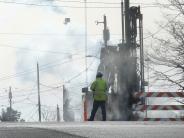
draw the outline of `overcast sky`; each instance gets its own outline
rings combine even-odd
[[[8,99],[7,95],[9,86],[12,86],[13,98],[13,107],[22,112],[22,117],[29,121],[37,120],[37,114],[36,67],[36,63],[39,62],[40,68],[41,98],[42,96],[41,103],[44,105],[42,110],[47,110],[55,112],[57,104],[62,105],[62,84],[66,85],[72,92],[69,94],[73,97],[71,101],[74,109],[79,112],[81,101],[81,87],[85,85],[85,63],[84,36],[85,32],[84,19],[84,5],[83,1],[78,2],[57,0],[17,0],[0,0],[0,66],[0,104],[2,109],[8,105]],[[93,3],[93,0],[87,0],[88,2],[87,16],[88,46],[88,55],[100,56],[99,55],[102,39],[102,34],[103,24],[96,26],[95,21],[102,21],[104,13],[107,17],[107,22],[111,35],[110,43],[117,44],[121,39],[121,25],[120,4],[120,0],[101,0],[100,3]],[[142,12],[144,17],[144,36],[148,36],[150,32],[154,33],[158,30],[157,21],[163,21],[160,8],[156,7],[150,7],[150,4],[155,3],[155,0],[131,0],[131,5],[137,5],[140,3]],[[99,63],[99,58],[88,58],[88,79],[89,83],[95,78],[95,74]],[[71,18],[71,23],[64,25],[64,18]],[[147,44],[150,40],[146,41]]]

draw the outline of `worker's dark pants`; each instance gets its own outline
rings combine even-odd
[[[89,121],[93,121],[96,113],[98,109],[99,105],[100,106],[102,111],[102,115],[103,121],[106,121],[106,112],[105,101],[94,101],[93,103],[93,107]]]

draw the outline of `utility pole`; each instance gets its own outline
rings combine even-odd
[[[57,122],[60,122],[60,111],[58,103],[57,106]]]
[[[84,0],[84,5],[85,3],[84,7],[84,11],[85,25],[85,63],[86,77],[85,79],[86,85],[88,85],[88,81],[87,68],[87,0]]]
[[[123,0],[121,2],[121,10],[122,24],[122,43],[126,42],[125,41],[125,35],[124,28],[125,30],[124,23],[124,5]]]
[[[63,84],[63,121],[68,121],[69,119],[68,120],[69,117],[69,113],[68,115],[69,109],[69,95],[67,90],[65,86]]]
[[[63,85],[63,121],[64,121],[68,120],[65,118],[67,118],[66,113],[67,115],[67,104],[68,94],[66,90],[65,85]]]
[[[125,39],[128,46],[130,47],[130,26],[129,25],[130,21],[129,14],[130,16],[129,5],[129,0],[124,0],[125,6],[125,34],[126,38],[125,36],[126,39]]]
[[[37,82],[38,96],[38,108],[39,118],[39,122],[41,122],[41,108],[40,95],[40,86],[39,73],[39,65],[37,62]]]
[[[108,42],[107,33],[107,22],[105,14],[104,16],[104,23],[103,21],[104,25],[104,28],[103,33],[104,39],[105,47],[107,47],[107,40]]]
[[[10,108],[9,106],[10,110],[10,121],[12,117],[12,96],[11,85],[9,88],[9,100]]]
[[[144,54],[143,39],[143,16],[144,15],[140,14],[139,23],[140,27],[139,25],[139,30],[140,44],[140,62],[141,68],[140,66],[141,76],[141,92],[144,92],[145,90],[145,86],[144,88],[145,83],[144,76]]]
[[[107,47],[107,43],[110,38],[109,28],[108,30],[107,25],[107,20],[106,15],[104,15],[104,19],[103,22],[96,21],[96,23],[97,25],[101,23],[105,24],[104,25],[103,35],[104,43],[105,47]]]

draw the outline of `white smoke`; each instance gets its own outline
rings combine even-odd
[[[84,85],[85,75],[84,71],[85,67],[84,35],[84,25],[77,23],[71,19],[71,23],[66,26],[63,24],[65,11],[60,7],[54,6],[58,4],[53,0],[39,0],[41,1],[32,0],[28,2],[33,3],[40,5],[52,5],[50,6],[37,6],[11,5],[11,9],[8,9],[6,14],[11,16],[6,17],[8,22],[6,23],[2,22],[2,31],[16,34],[11,36],[10,34],[9,41],[3,39],[0,43],[10,47],[8,49],[14,53],[9,56],[9,60],[11,67],[11,71],[6,74],[15,74],[25,73],[25,74],[12,80],[8,80],[2,83],[2,85],[11,85],[20,89],[24,88],[26,91],[17,92],[14,90],[13,94],[14,108],[22,112],[22,117],[30,121],[37,120],[37,112],[36,77],[36,63],[39,62],[40,68],[40,83],[48,86],[41,86],[41,103],[44,109],[55,111],[57,105],[62,106],[62,96],[61,94],[62,90],[60,86],[57,90],[51,88],[63,85],[67,81],[72,79],[69,84],[67,83],[71,93],[71,103],[79,108],[81,100],[81,89]],[[89,39],[88,42],[89,54],[97,55],[96,54],[98,50],[98,46],[95,41]],[[97,68],[96,59],[88,59],[88,66],[92,67],[89,69],[89,75],[96,71],[90,70],[93,68]],[[35,112],[36,114],[31,117],[29,116],[29,112]],[[17,3],[29,3],[26,1],[18,0]],[[76,78],[75,77],[80,72],[84,72]],[[47,93],[42,91],[50,89]],[[36,93],[33,95],[28,95],[31,93]],[[35,91],[29,91],[28,88],[33,90]],[[24,94],[26,96],[17,96]],[[89,65],[94,61],[93,65]]]

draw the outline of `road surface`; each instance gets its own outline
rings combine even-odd
[[[0,123],[0,138],[88,138],[86,137],[93,138],[184,138],[184,123],[182,122],[85,122],[81,123],[77,122],[73,122],[69,123]]]

